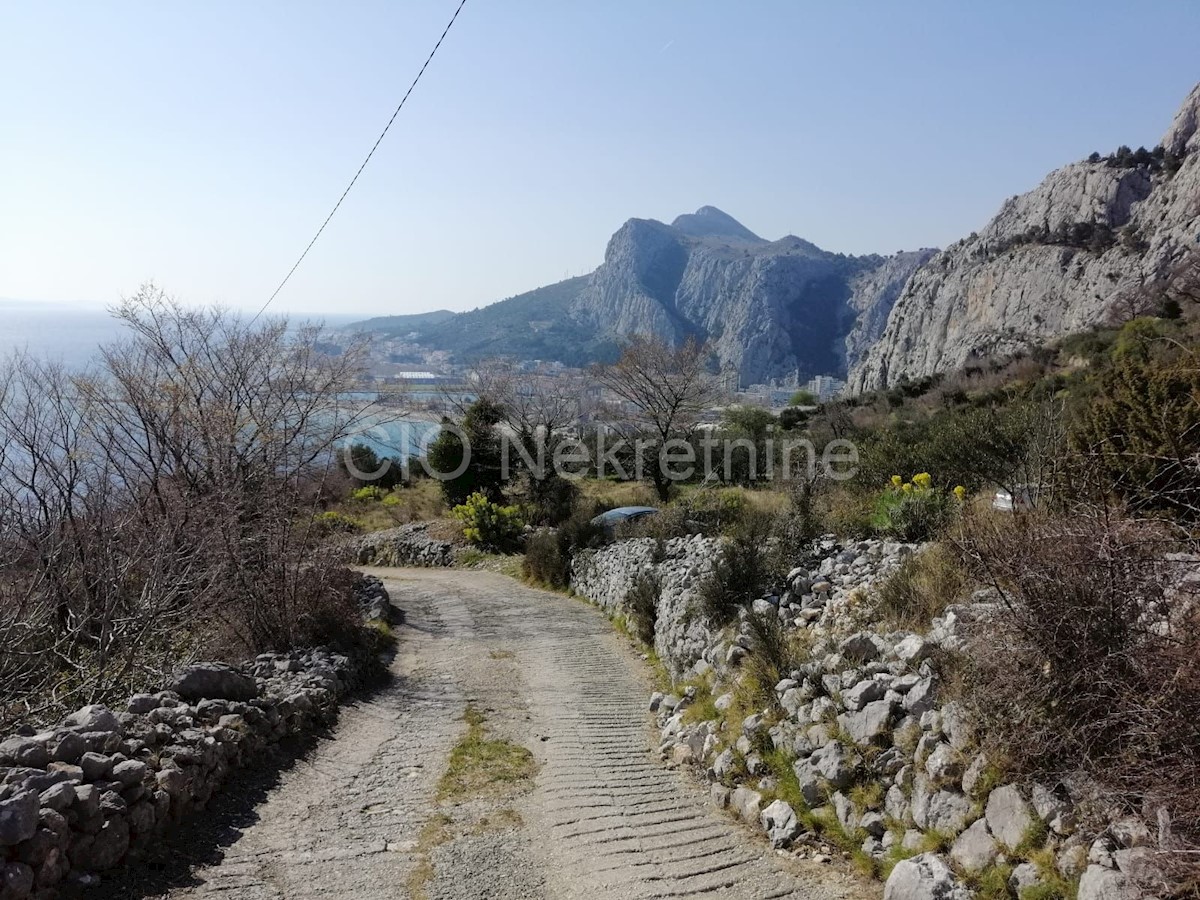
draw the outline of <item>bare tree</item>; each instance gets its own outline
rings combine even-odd
[[[362,345],[353,345],[338,357],[318,352],[318,329],[275,321],[251,325],[221,310],[188,311],[151,286],[113,312],[128,327],[129,339],[105,349],[95,370],[77,375],[21,356],[0,367],[0,721],[82,697],[89,700],[145,685],[195,652],[241,655],[305,640],[350,621],[350,602],[341,569],[320,557],[306,503],[333,468],[335,447],[360,423],[365,411],[347,398],[362,361]]]
[[[473,374],[479,396],[491,400],[502,413],[502,426],[519,445],[523,455],[517,462],[524,484],[523,488],[538,516],[546,524],[554,524],[570,515],[577,490],[553,466],[553,453],[570,435],[570,428],[579,421],[586,388],[585,380],[577,375],[562,373],[551,374],[527,371],[511,359],[492,359],[481,364]]]
[[[655,337],[634,336],[628,342],[619,360],[612,364],[592,367],[592,375],[602,386],[624,402],[629,417],[620,416],[621,423],[642,434],[649,434],[660,452],[650,469],[650,476],[660,500],[665,502],[669,497],[670,482],[663,464],[662,450],[669,441],[690,437],[702,411],[716,402],[722,394],[720,386],[708,369],[710,350],[706,345],[691,339],[676,348]]]

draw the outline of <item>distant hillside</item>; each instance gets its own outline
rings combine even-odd
[[[354,329],[387,334],[391,336],[401,336],[414,332],[422,332],[429,328],[446,322],[454,318],[456,314],[449,310],[437,310],[423,313],[378,317],[355,323],[347,327]]]
[[[723,370],[736,372],[742,384],[804,380],[816,374],[845,374],[877,336],[893,302],[912,273],[934,251],[856,257],[828,252],[793,235],[772,242],[761,238],[722,211],[708,205],[667,225],[656,220],[630,219],[610,239],[603,264],[589,276],[574,278],[418,327],[409,316],[377,318],[358,327],[391,335],[417,333],[416,342],[431,349],[451,351],[462,362],[503,355],[554,360],[577,366],[614,357],[623,336],[651,333],[677,343],[692,336],[712,343]]]

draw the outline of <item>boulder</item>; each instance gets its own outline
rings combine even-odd
[[[830,801],[836,817],[844,832],[851,835],[859,828],[859,816],[854,804],[844,793],[838,791],[831,796]]]
[[[1043,786],[1039,784],[1032,787],[1031,794],[1032,804],[1037,815],[1056,835],[1068,836],[1076,829],[1077,817],[1074,806],[1070,800],[1059,796]]]
[[[981,787],[981,782],[988,765],[987,755],[981,754],[975,757],[964,773],[962,779],[962,789],[968,796],[975,797],[977,788]]]
[[[958,753],[947,743],[939,743],[929,755],[925,763],[925,769],[930,778],[940,781],[957,781],[962,777],[963,769]]]
[[[730,805],[747,823],[758,824],[763,796],[758,792],[743,786],[734,789],[730,798]]]
[[[87,751],[80,759],[79,764],[87,781],[94,782],[106,778],[111,771],[114,764],[113,759],[106,755]]]
[[[9,798],[0,802],[0,847],[14,846],[34,836],[37,831],[40,805],[38,792],[29,790],[20,792]]]
[[[148,771],[147,765],[139,760],[126,760],[114,766],[111,773],[112,780],[119,782],[124,787],[129,787],[143,783]]]
[[[1008,883],[1010,891],[1018,897],[1022,897],[1022,891],[1035,887],[1042,882],[1037,867],[1031,863],[1025,862],[1016,866],[1013,870]]]
[[[800,826],[795,813],[791,806],[784,801],[777,799],[760,812],[760,822],[774,848],[782,847],[791,841],[800,831]]]
[[[848,659],[857,662],[870,662],[882,656],[884,649],[880,640],[876,635],[864,631],[852,635],[844,640],[839,646],[840,653]]]
[[[934,790],[928,779],[920,773],[914,779],[912,798],[912,819],[918,827],[925,830],[935,830],[950,836],[959,834],[966,826],[971,810],[971,803],[966,797],[957,791],[945,790]]]
[[[902,661],[914,666],[930,655],[932,648],[929,642],[921,636],[916,634],[911,634],[895,646],[895,656]]]
[[[1141,894],[1126,875],[1115,870],[1092,864],[1085,871],[1080,879],[1077,896],[1077,900],[1139,900]]]
[[[1006,785],[995,790],[989,796],[985,813],[988,826],[994,836],[1002,845],[1010,850],[1014,849],[1020,845],[1034,823],[1033,812],[1015,785]]]
[[[35,876],[33,868],[23,862],[10,862],[0,865],[0,895],[9,900],[20,900],[31,895],[34,886]]]
[[[44,768],[50,761],[50,755],[44,742],[30,737],[14,736],[0,742],[0,765],[4,765],[37,768]]]
[[[169,688],[186,700],[194,702],[203,699],[222,699],[240,701],[246,701],[259,697],[259,690],[255,679],[231,666],[218,663],[203,663],[190,666],[178,673]]]
[[[972,893],[956,879],[953,873],[942,859],[933,853],[925,853],[897,863],[887,881],[884,892],[884,900],[971,900]]]
[[[842,692],[841,697],[843,706],[849,711],[855,712],[860,711],[869,703],[882,700],[887,692],[886,686],[878,680],[870,679],[858,683]]]
[[[968,873],[977,873],[991,866],[996,860],[999,850],[988,829],[986,820],[979,819],[963,832],[955,841],[950,852],[951,857],[960,869]]]
[[[913,716],[920,717],[926,712],[933,709],[936,702],[936,682],[932,676],[921,678],[904,696],[903,706],[905,710]]]
[[[89,705],[67,716],[63,721],[64,726],[75,730],[81,733],[98,732],[109,732],[119,734],[124,733],[119,719],[111,710],[101,705]]]
[[[820,777],[826,780],[833,787],[840,790],[849,786],[853,777],[852,757],[846,746],[837,741],[832,741],[813,753],[811,757],[806,761]]]
[[[896,707],[895,703],[886,699],[868,703],[861,711],[844,713],[838,716],[838,721],[842,728],[860,745],[868,745],[889,732]]]

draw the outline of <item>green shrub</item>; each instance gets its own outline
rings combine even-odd
[[[897,475],[892,476],[892,485],[877,496],[871,522],[877,532],[907,542],[925,541],[936,537],[950,521],[956,506],[956,495],[934,487],[929,473],[919,473],[909,482],[905,482]],[[960,499],[964,491],[956,488]]]
[[[453,517],[462,523],[464,536],[469,543],[485,549],[508,553],[516,547],[523,528],[523,523],[519,508],[515,506],[505,506],[489,501],[484,494],[477,492],[470,495],[464,503],[451,509]]]
[[[386,492],[379,487],[374,485],[357,488],[351,492],[351,501],[362,503],[367,503],[378,502],[384,498]]]
[[[522,571],[525,578],[558,589],[564,589],[569,586],[572,560],[579,550],[595,548],[601,545],[604,539],[603,529],[591,523],[592,511],[580,508],[557,529],[543,529],[534,534],[527,542]]]
[[[570,580],[571,557],[562,545],[559,534],[552,530],[544,529],[533,534],[526,543],[525,556],[522,562],[522,574],[527,580],[546,585],[553,588],[562,589],[569,586]]]
[[[346,534],[354,534],[362,532],[362,526],[358,521],[351,517],[335,511],[327,511],[314,516],[312,520],[313,526],[317,533],[325,535]]]
[[[681,510],[686,520],[697,523],[707,531],[723,532],[736,525],[744,516],[748,505],[744,491],[736,488],[711,488],[705,487],[684,496],[674,505]]]
[[[652,571],[642,571],[635,579],[625,597],[625,602],[633,632],[642,643],[648,645],[654,645],[658,603],[661,595],[661,585],[657,574]]]
[[[773,522],[768,515],[756,512],[747,516],[736,528],[717,556],[712,574],[701,584],[700,597],[702,610],[707,617],[719,626],[736,617],[739,608],[748,604],[774,587],[779,575],[777,557],[772,551]]]

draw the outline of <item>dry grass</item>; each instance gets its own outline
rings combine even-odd
[[[353,520],[364,533],[384,530],[413,522],[424,522],[445,517],[447,510],[437,480],[421,478],[412,480],[408,485],[399,486],[382,500],[359,501],[347,499],[329,507],[329,511],[338,513]]]
[[[405,881],[409,896],[416,900],[427,900],[428,894],[426,887],[435,875],[431,857],[434,850],[452,838],[450,827],[453,823],[451,818],[442,812],[432,818],[422,827],[415,850],[418,860],[409,873]]]
[[[961,598],[968,586],[968,576],[956,550],[941,544],[936,544],[907,558],[896,571],[880,584],[876,591],[875,612],[888,628],[923,632],[928,629],[933,619],[942,614],[948,606]]]

